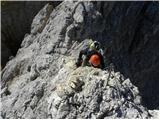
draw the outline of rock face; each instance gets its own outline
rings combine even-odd
[[[110,48],[107,53],[108,55],[108,59],[115,64],[116,68],[123,73],[124,76],[131,78],[132,83],[138,87],[142,95],[144,105],[151,109],[158,108],[159,104],[159,79],[158,75],[159,71],[158,65],[159,67],[159,57],[158,49],[159,51],[158,40],[159,29],[158,16],[158,10],[159,6],[157,2],[107,2],[105,3],[97,2],[96,5],[103,17],[104,24],[102,25],[104,26],[101,32],[98,32],[94,35],[96,39],[101,40],[104,46],[109,46]]]
[[[158,37],[157,20],[158,18],[156,13],[157,7],[157,2],[73,2],[63,2],[58,6],[52,10],[50,5],[48,4],[37,14],[33,21],[30,34],[26,35],[15,57],[10,60],[2,71],[1,80],[2,89],[1,94],[2,98],[1,117],[4,118],[150,118],[157,113],[153,112],[150,114],[147,109],[142,104],[138,89],[139,88],[143,96],[142,98],[147,98],[149,93],[150,97],[149,101],[153,108],[158,108],[158,101],[151,101],[158,98],[158,77],[156,72],[151,76],[155,79],[149,84],[153,84],[155,89],[147,86],[148,78],[143,79],[146,74],[150,75],[150,71],[157,71],[156,67],[158,56]],[[120,70],[124,73],[124,77],[118,72],[97,69],[89,67],[75,69],[74,63],[78,53],[84,43],[89,38],[93,38],[103,43],[102,47],[107,48],[111,45],[113,50],[105,54],[109,65],[109,60],[116,65],[116,70]],[[150,51],[151,60],[146,60],[147,58],[146,53],[148,49],[142,49],[146,46],[154,51]],[[153,22],[146,21],[142,14],[148,15],[154,17]],[[132,82],[136,83],[139,79],[138,88],[133,85]],[[141,69],[136,69],[135,64],[136,62]],[[142,59],[135,57],[140,55],[146,59]],[[127,75],[131,75],[131,81],[126,77]],[[149,31],[148,30],[152,31],[149,36],[147,36]],[[124,7],[119,7],[119,5],[124,5]],[[147,87],[148,91],[143,89]],[[141,79],[137,76],[140,74]],[[153,14],[149,14],[152,10]],[[140,28],[136,28],[141,24]],[[143,73],[135,73],[141,71]],[[140,41],[137,40],[139,36]],[[144,62],[143,65],[139,63]],[[144,101],[147,99],[141,99]]]
[[[79,118],[87,119],[88,118],[95,119],[120,118],[150,118],[150,114],[148,112],[145,108],[141,106],[141,98],[139,95],[138,88],[134,86],[133,85],[130,81],[129,79],[124,79],[122,75],[118,72],[110,71],[104,71],[90,67],[80,67],[72,72],[66,68],[62,68],[59,72],[58,74],[53,81],[53,86],[56,85],[55,91],[52,92],[50,97],[48,101],[49,105],[48,107],[49,109],[51,118],[70,118],[74,119]]]
[[[26,34],[30,32],[30,29],[32,21],[35,15],[42,9],[44,5],[48,3],[49,2],[38,2],[24,1],[18,2],[14,1],[2,1],[1,7],[2,9],[1,8],[2,25],[1,23],[2,31],[1,35],[2,41],[2,62],[1,64],[2,68],[4,67],[10,56],[15,56],[25,35]],[[58,5],[60,3],[58,2],[50,2],[54,7]]]

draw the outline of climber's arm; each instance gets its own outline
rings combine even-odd
[[[104,51],[101,49],[100,48],[99,53],[103,56],[104,55]]]
[[[83,55],[87,55],[88,49],[89,48],[85,49],[84,49],[80,51],[76,64],[78,68],[80,66],[83,59],[82,58]]]
[[[105,64],[104,60],[105,56],[104,58],[104,52],[101,48],[99,51],[99,52],[101,55],[101,69],[104,69],[105,68]]]

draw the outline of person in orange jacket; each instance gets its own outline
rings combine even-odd
[[[96,68],[99,68],[104,69],[105,67],[103,53],[103,49],[102,51],[101,46],[99,42],[98,41],[94,41],[86,48],[81,50],[78,57],[76,64],[77,67],[82,66],[92,66]],[[84,58],[81,57],[85,56],[84,57]]]

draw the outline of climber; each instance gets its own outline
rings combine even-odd
[[[91,41],[93,41],[89,43],[88,47],[85,48],[80,51],[76,64],[77,67],[82,66],[92,66],[96,68],[99,68],[104,69],[105,67],[104,63],[103,50],[102,51],[101,46],[99,42],[97,41],[89,40]]]

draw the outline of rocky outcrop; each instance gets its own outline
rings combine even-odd
[[[108,69],[104,71],[100,69],[89,67],[82,67],[76,68],[74,59],[69,57],[65,57],[63,63],[63,67],[59,71],[55,77],[49,77],[49,73],[42,79],[36,71],[27,74],[18,79],[22,79],[24,80],[20,82],[19,80],[15,81],[5,89],[1,92],[3,104],[2,114],[2,118],[75,118],[100,118],[98,119],[107,118],[151,118],[152,116],[147,109],[142,106],[141,102],[141,98],[139,94],[138,88],[131,83],[129,79],[125,79],[123,75],[118,72],[114,72],[113,68]],[[156,113],[151,111],[153,115]],[[48,80],[45,78],[48,76]],[[24,79],[26,79],[25,84]]]
[[[49,2],[41,1],[43,2],[29,1],[19,1],[21,2],[15,1],[2,1],[1,6],[1,12],[2,20],[1,18],[2,24],[1,23],[2,30],[1,34],[2,42],[2,62],[1,64],[2,68],[4,67],[10,56],[15,56],[25,35],[25,34],[30,33],[31,24],[33,19],[38,12],[42,9],[45,4],[50,3],[53,7],[57,6],[60,2]],[[48,12],[47,12],[48,14],[50,13]]]
[[[141,79],[131,76],[131,79],[126,79],[127,73],[134,74],[135,71],[130,71],[129,67],[134,68],[129,65],[135,64],[135,57],[132,61],[133,64],[128,65],[126,61],[131,62],[132,55],[137,55],[143,49],[133,47],[129,48],[132,52],[129,54],[125,45],[132,41],[131,46],[134,44],[143,46],[141,42],[136,43],[132,42],[135,41],[138,33],[135,34],[136,30],[139,30],[145,27],[145,23],[139,29],[135,29],[136,24],[140,22],[143,23],[144,18],[140,16],[154,6],[156,12],[156,2],[129,2],[74,2],[63,2],[52,11],[50,11],[50,4],[46,5],[38,14],[34,19],[32,25],[31,34],[26,35],[15,57],[10,60],[2,71],[1,79],[2,89],[1,93],[2,99],[2,108],[1,112],[2,118],[131,118],[150,118],[157,113],[153,112],[151,116],[146,107],[143,107],[138,89],[146,88],[147,77],[146,79]],[[104,48],[111,44],[113,50],[106,54],[107,61],[111,60],[116,66],[116,70],[120,70],[124,73],[124,77],[118,72],[104,70],[104,71],[88,67],[75,69],[74,63],[77,54],[82,47],[84,43],[89,38],[93,38],[103,43]],[[154,63],[159,58],[155,57],[157,53],[156,48],[157,42],[156,35],[157,31],[155,26],[154,31],[150,37],[156,38],[152,40],[153,42],[148,41],[145,45],[155,45],[152,56],[155,56],[153,61],[145,61],[142,59],[145,63],[140,66],[146,65],[145,69],[148,70],[153,71],[150,67],[147,69],[147,62]],[[154,94],[150,94],[151,98],[150,104],[154,106],[158,106],[156,102],[151,100],[157,99],[158,93]],[[133,85],[132,81],[136,83],[137,79],[141,83],[138,88]],[[145,98],[150,92],[146,91],[142,92],[140,91]],[[158,82],[158,78],[157,81],[152,81],[151,84],[156,84]],[[123,40],[128,40],[127,43],[122,44]],[[126,4],[125,6],[120,8],[119,5],[123,5]],[[153,89],[152,87],[148,87],[149,91]],[[139,17],[143,20],[138,21]],[[158,23],[154,22],[151,26]],[[126,36],[127,33],[128,37],[120,37],[122,36]],[[121,12],[122,16],[117,13]],[[146,75],[141,73],[140,76]],[[132,17],[132,21],[128,19]],[[147,51],[144,48],[144,53]],[[119,57],[123,58],[117,60]],[[107,55],[110,55],[109,59]],[[147,99],[142,99],[144,101]]]
[[[75,70],[71,71],[64,67],[60,70],[58,74],[53,81],[52,85],[55,86],[55,90],[52,92],[50,97],[48,101],[49,105],[48,107],[51,118],[82,118],[99,119],[106,118],[104,119],[111,118],[150,118],[150,114],[148,112],[145,108],[141,106],[141,98],[139,95],[138,88],[131,83],[129,79],[125,80],[123,76],[119,72],[115,72],[111,70],[107,71],[102,71],[102,70],[90,67],[81,67]]]

